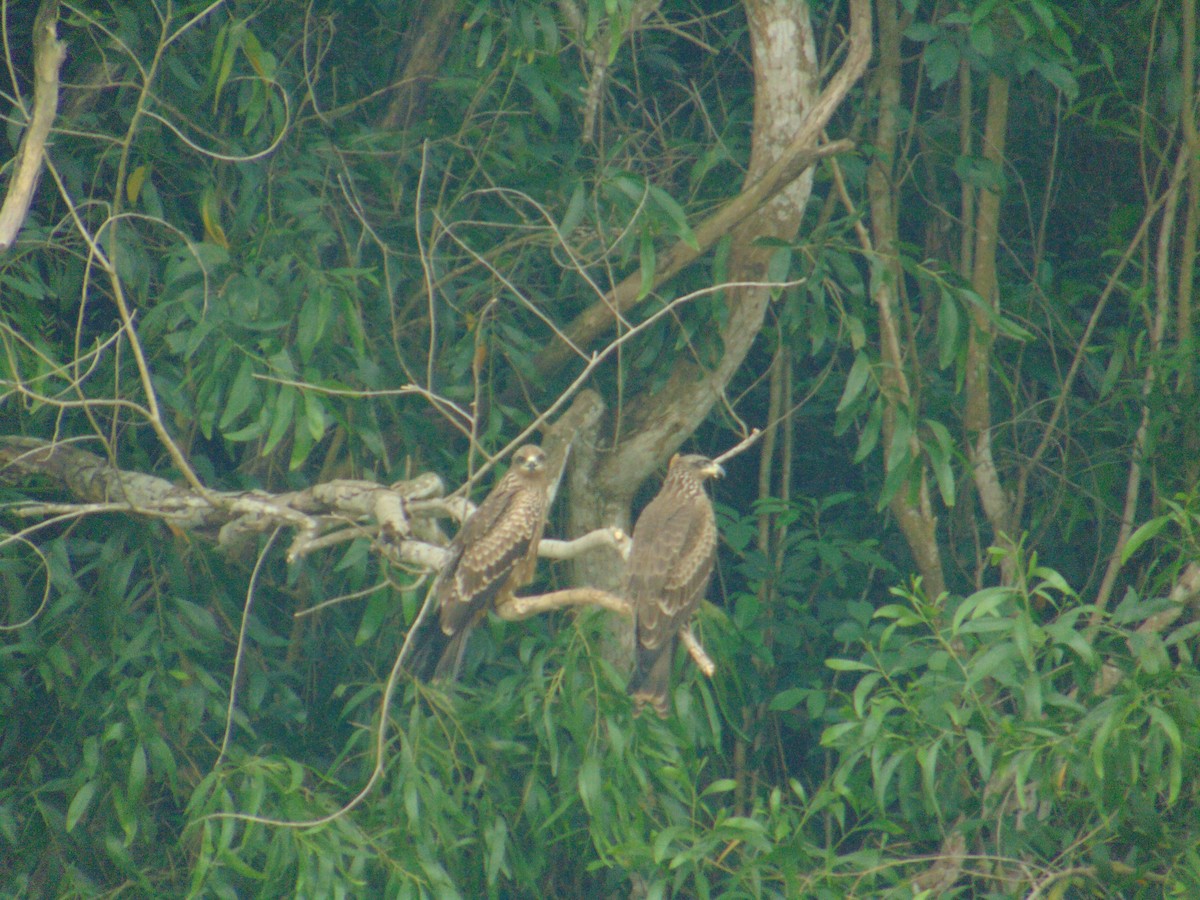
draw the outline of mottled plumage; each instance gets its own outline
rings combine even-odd
[[[634,528],[628,568],[627,595],[635,611],[635,669],[627,689],[639,708],[649,703],[662,717],[668,713],[671,667],[680,629],[686,626],[707,589],[715,557],[717,531],[712,506],[704,488],[703,480],[724,474],[720,466],[705,457],[694,455],[675,455],[671,461],[668,474],[658,495],[643,510]]]
[[[455,677],[470,629],[497,603],[531,581],[536,569],[537,548],[543,532],[548,504],[545,454],[539,447],[527,445],[515,452],[510,469],[459,531],[447,550],[447,560],[435,584],[433,601],[413,636],[406,668],[421,680]]]

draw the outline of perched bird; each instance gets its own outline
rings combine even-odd
[[[725,474],[719,465],[701,455],[676,455],[671,459],[668,474],[658,495],[644,508],[634,528],[628,567],[626,594],[635,612],[635,670],[627,688],[639,710],[648,703],[664,718],[668,712],[671,667],[680,629],[686,627],[706,591],[715,559],[717,532],[712,505],[704,489],[703,480]]]
[[[515,452],[510,469],[464,524],[448,548],[446,561],[433,588],[433,599],[410,642],[411,652],[404,666],[422,681],[455,677],[470,629],[495,605],[532,580],[536,567],[537,548],[544,529],[548,504],[546,455],[538,446],[526,445]]]

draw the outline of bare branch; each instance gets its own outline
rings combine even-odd
[[[35,75],[33,109],[18,151],[15,172],[9,184],[9,191],[0,210],[0,253],[10,248],[24,222],[38,182],[45,154],[46,141],[57,112],[58,102],[59,74],[66,55],[65,45],[57,39],[56,27],[59,7],[59,0],[44,0],[33,23],[34,67]]]
[[[621,528],[611,527],[598,529],[573,540],[565,541],[543,538],[539,545],[538,556],[556,560],[573,559],[585,552],[601,547],[616,549],[626,559],[631,545],[630,537]]]
[[[704,254],[721,238],[758,209],[765,200],[777,193],[807,168],[824,158],[853,150],[854,144],[847,140],[839,140],[824,145],[797,150],[794,156],[782,159],[764,178],[728,203],[694,229],[695,246],[681,240],[659,257],[650,291],[644,291],[640,270],[633,273],[615,286],[596,303],[562,330],[569,342],[557,342],[549,346],[533,361],[537,371],[543,375],[553,373],[571,360],[574,346],[586,347],[619,317]],[[793,170],[789,163],[796,167],[793,179],[785,180],[779,173],[790,174]]]
[[[716,670],[715,664],[707,654],[692,630],[691,624],[687,624],[679,630],[679,636],[684,646],[699,669],[706,677],[712,678]]]
[[[212,772],[219,767],[227,752],[233,727],[238,689],[245,657],[246,639],[257,582],[264,562],[273,543],[280,531],[277,527],[259,553],[247,587],[246,597],[242,612],[242,620],[240,624],[233,669],[230,680],[230,689],[226,713],[223,738],[216,758],[212,766]]]
[[[80,501],[74,504],[52,503],[28,504],[12,507],[19,516],[124,512],[161,518],[181,529],[214,534],[217,545],[227,550],[242,545],[253,535],[282,526],[298,529],[288,556],[294,559],[311,551],[311,543],[334,524],[374,519],[379,523],[363,534],[383,531],[383,540],[409,545],[413,536],[436,540],[427,520],[464,511],[465,502],[433,499],[442,489],[441,479],[431,473],[389,487],[365,481],[335,480],[305,490],[276,495],[258,491],[200,493],[158,477],[119,469],[100,456],[63,444],[22,437],[0,437],[0,480],[14,482],[33,477],[50,478]],[[440,561],[440,548],[430,547],[434,554],[408,549],[400,555],[422,565],[433,555]],[[429,498],[409,502],[410,497]]]
[[[624,616],[632,616],[632,610],[627,600],[609,592],[589,587],[566,589],[545,594],[525,597],[515,597],[497,607],[496,612],[501,618],[510,621],[518,621],[539,614],[573,606],[597,606]]]
[[[740,442],[713,460],[718,464],[722,464],[729,459],[738,455],[748,449],[761,438],[763,434],[762,430],[756,427]]]
[[[570,607],[595,606],[626,617],[633,618],[634,612],[627,599],[610,592],[588,587],[566,589],[549,593],[524,597],[516,597],[496,607],[496,615],[507,621],[520,621],[536,615]],[[710,679],[715,674],[716,665],[700,643],[689,624],[679,628],[678,636],[699,670]]]
[[[681,240],[659,257],[650,292],[644,291],[641,272],[635,272],[618,284],[564,329],[574,346],[586,346],[612,325],[613,321],[702,255],[724,236],[821,159],[851,150],[854,145],[849,139],[820,144],[820,136],[843,99],[865,70],[872,52],[871,29],[871,5],[868,0],[854,0],[850,4],[850,39],[848,52],[841,68],[834,74],[807,114],[805,124],[763,175],[694,229],[694,246]],[[571,345],[557,341],[545,349],[535,360],[535,369],[542,374],[552,373],[572,359]]]

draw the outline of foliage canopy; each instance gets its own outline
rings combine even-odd
[[[1200,450],[1193,298],[1200,211],[1196,3],[882,0],[783,7],[760,0],[432,0],[428,3],[92,0],[0,5],[6,32],[7,190],[18,184],[21,142],[33,132],[46,21],[68,48],[39,184],[0,269],[0,894],[34,896],[1188,897],[1200,894],[1200,679],[1196,667]],[[399,684],[378,746],[384,685],[428,584],[428,571],[387,556],[371,531],[295,558],[275,522],[233,547],[217,525],[190,526],[112,495],[88,501],[20,438],[77,446],[123,470],[161,477],[191,497],[282,498],[343,479],[393,484],[433,470],[452,486],[485,486],[506,450],[559,415],[585,386],[604,398],[606,417],[578,443],[551,531],[622,524],[654,489],[641,483],[684,439],[714,453],[763,428],[716,494],[722,537],[718,582],[697,629],[719,670],[710,682],[679,660],[672,718],[634,717],[612,616],[596,609],[484,626],[458,686]],[[831,115],[829,137],[850,139],[717,235],[709,228],[783,151],[761,106],[768,81],[813,96],[854,52],[855,16],[870,8],[872,67]],[[609,563],[542,563],[539,589],[620,576]],[[768,10],[796,29],[793,70],[765,67]],[[803,184],[794,233],[769,227],[771,204]],[[693,425],[661,435],[673,415]]]

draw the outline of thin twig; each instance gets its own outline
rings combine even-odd
[[[237,693],[246,649],[246,638],[256,586],[264,562],[281,528],[276,528],[269,538],[259,554],[248,583],[234,659],[223,739],[219,751],[212,768],[216,770],[220,765],[226,753],[232,732]]]

